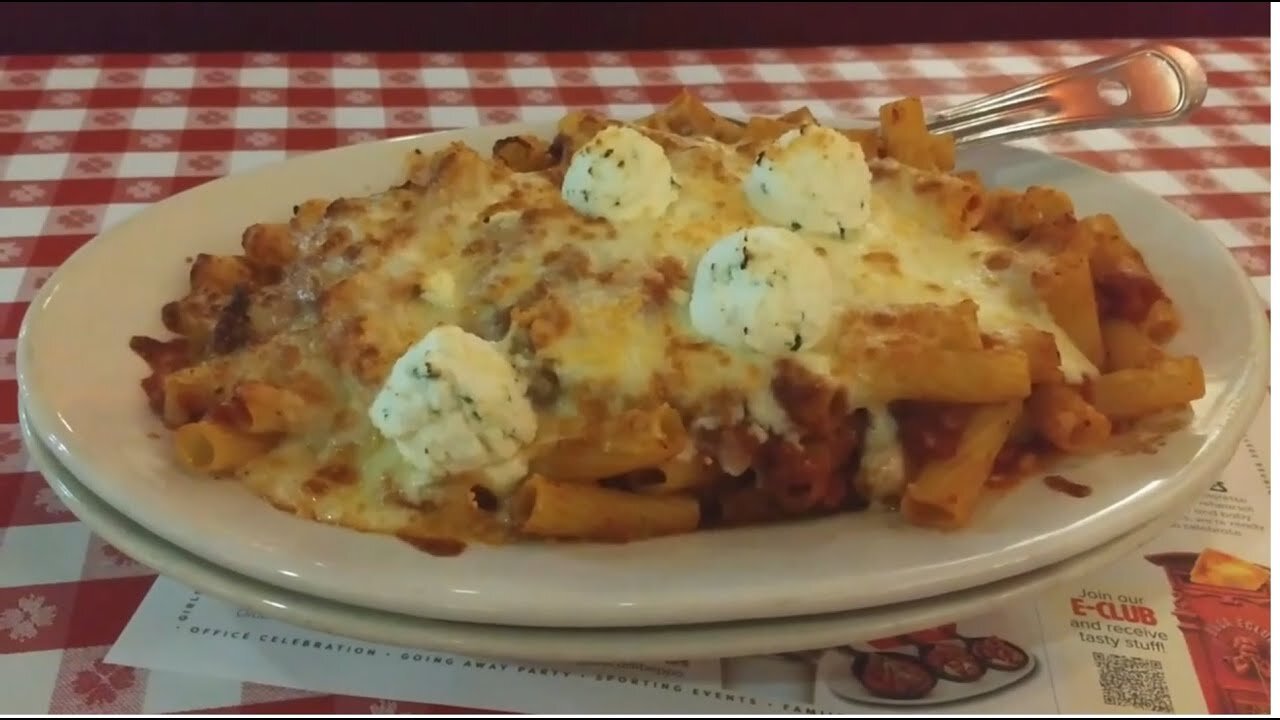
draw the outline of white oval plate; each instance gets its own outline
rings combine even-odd
[[[960,621],[1021,602],[1107,566],[1149,542],[1177,520],[1198,495],[1183,491],[1171,512],[1100,547],[1057,564],[985,586],[940,597],[867,610],[779,619],[694,625],[629,628],[553,628],[492,625],[431,620],[348,605],[287,590],[230,571],[180,549],[125,517],[88,490],[32,435],[24,415],[22,429],[31,460],[67,506],[92,531],[130,557],[165,576],[211,596],[283,622],[338,636],[399,647],[484,657],[546,662],[623,662],[715,659],[800,651],[864,641]]]
[[[1268,338],[1257,294],[1225,248],[1211,234],[1158,198],[1106,174],[1038,152],[996,145],[962,159],[993,185],[1049,184],[1069,192],[1082,212],[1110,211],[1119,219],[1184,312],[1186,328],[1173,349],[1198,353],[1207,373],[1207,395],[1195,405],[1195,421],[1155,454],[1078,461],[1058,471],[1094,487],[1091,497],[1073,500],[1033,482],[981,512],[971,528],[946,535],[904,525],[896,515],[863,513],[798,524],[703,533],[624,545],[526,545],[498,548],[474,546],[457,558],[434,558],[392,538],[360,534],[287,516],[233,484],[192,477],[173,462],[165,432],[148,410],[138,382],[147,369],[128,349],[128,337],[138,333],[165,336],[158,309],[186,291],[186,258],[200,252],[238,252],[242,229],[256,221],[287,219],[292,205],[308,198],[370,193],[398,183],[404,156],[414,146],[428,151],[458,139],[484,150],[500,137],[523,132],[551,134],[550,125],[523,125],[463,130],[339,148],[214,181],[157,204],[99,235],[68,260],[42,287],[24,321],[18,349],[19,389],[39,435],[90,489],[140,524],[185,549],[244,575],[320,597],[434,619],[525,625],[595,627],[711,622],[842,611],[919,599],[1011,577],[1082,553],[1158,517],[1186,485],[1204,486],[1231,455],[1263,395]]]

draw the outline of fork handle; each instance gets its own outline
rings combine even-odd
[[[1052,133],[1099,128],[1131,128],[1171,123],[1183,119],[1203,103],[1208,91],[1207,73],[1190,53],[1171,44],[1153,43],[1050,74],[1015,87],[946,109],[936,114],[928,126],[931,133],[953,133],[957,144],[1024,139]]]

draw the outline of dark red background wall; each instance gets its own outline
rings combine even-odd
[[[1269,36],[1269,4],[1236,2],[1138,3],[951,3],[891,2],[813,3],[638,3],[504,3],[446,2],[393,4],[376,2],[286,3],[168,2],[106,2],[94,5],[63,2],[0,2],[0,54],[43,52],[89,52],[330,49],[452,51],[462,50],[675,48],[679,47],[853,45],[922,41],[1008,40],[1041,38]]]

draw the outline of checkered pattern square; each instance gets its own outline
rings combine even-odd
[[[869,116],[878,104],[907,94],[920,95],[933,110],[1137,44],[1133,41],[971,43],[956,45],[573,53],[254,53],[0,57],[0,689],[0,713],[216,712],[251,713],[450,712],[453,708],[311,693],[111,666],[103,656],[150,586],[155,574],[92,535],[29,467],[18,433],[13,353],[21,320],[36,290],[85,240],[148,205],[204,182],[301,153],[397,135],[481,124],[554,119],[572,107],[629,113],[650,111],[684,85],[721,113],[775,114],[806,105],[823,116]],[[1098,130],[1048,138],[1034,144],[1126,178],[1164,197],[1207,227],[1229,248],[1269,306],[1270,248],[1270,40],[1263,38],[1213,40],[1176,40],[1204,61],[1212,88],[1203,108],[1181,126],[1139,130]]]

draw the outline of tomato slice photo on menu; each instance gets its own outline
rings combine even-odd
[[[872,705],[928,706],[964,701],[1010,688],[1030,676],[1038,668],[1036,658],[1019,644],[996,633],[1019,632],[1019,624],[1000,624],[987,620],[970,632],[963,632],[968,625],[953,623],[906,634],[883,638],[856,645],[830,648],[817,659],[817,683],[823,687],[819,691],[852,703]],[[987,627],[1003,627],[998,631],[989,631]]]

